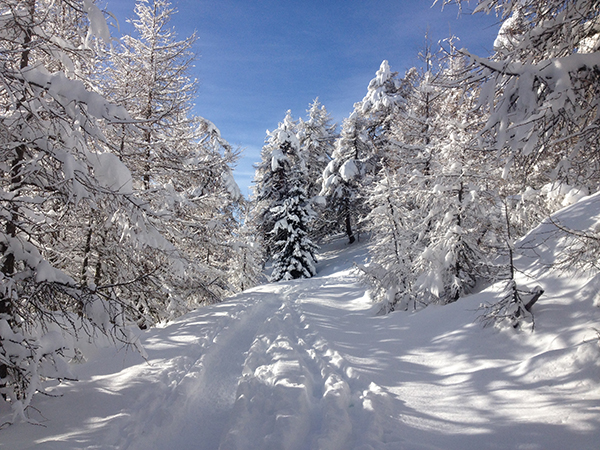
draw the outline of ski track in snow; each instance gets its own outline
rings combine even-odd
[[[320,335],[302,310],[304,300],[332,285],[338,288],[345,285],[349,295],[357,295],[354,277],[328,278],[279,283],[277,292],[254,289],[244,308],[220,318],[223,323],[212,327],[214,331],[197,344],[198,352],[176,358],[168,365],[161,364],[160,387],[145,392],[131,408],[133,412],[115,434],[121,437],[114,447],[131,449],[164,448],[179,448],[238,450],[247,449],[385,449],[383,423],[390,422],[388,435],[392,433],[390,397],[379,385],[362,379],[343,356]],[[152,338],[145,342],[150,355],[152,350]]]
[[[313,282],[303,282],[303,290],[291,290],[283,297],[281,306],[275,314],[269,318],[255,338],[246,358],[229,429],[219,448],[224,449],[318,449],[383,448],[381,424],[386,421],[382,414],[389,416],[391,412],[387,404],[389,397],[382,388],[373,383],[363,382],[344,357],[319,335],[302,311],[302,300],[306,292],[318,292],[324,285]]]
[[[175,385],[166,398],[157,398],[155,393],[148,391],[147,395],[153,397],[153,408],[147,409],[149,401],[144,398],[140,399],[140,407],[133,409],[142,413],[143,417],[133,417],[129,424],[123,428],[120,434],[127,437],[125,444],[118,447],[133,449],[162,448],[186,448],[190,441],[196,442],[194,449],[210,449],[220,438],[223,426],[228,417],[228,411],[235,400],[235,391],[238,382],[239,372],[244,360],[245,352],[244,343],[252,339],[261,323],[271,314],[277,303],[279,297],[270,293],[263,293],[258,297],[247,299],[244,309],[238,309],[232,315],[222,316],[223,325],[215,327],[215,333],[205,337],[203,342],[199,346],[199,357],[191,361],[180,371],[175,371],[177,375],[175,380],[166,380],[165,385]],[[164,377],[172,377],[174,370],[165,371]]]

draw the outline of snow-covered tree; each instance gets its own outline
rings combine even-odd
[[[512,235],[508,202],[504,198],[502,204],[505,224],[503,237],[506,241],[507,256],[508,262],[506,265],[506,274],[502,274],[505,279],[505,286],[503,294],[501,298],[493,303],[484,304],[481,308],[484,312],[479,316],[479,320],[486,326],[493,324],[497,324],[502,325],[507,324],[515,328],[517,328],[525,324],[530,324],[532,332],[535,326],[534,317],[531,308],[545,291],[539,286],[526,290],[518,286],[516,280],[516,270],[514,258],[515,254],[514,239]]]
[[[359,194],[359,186],[361,175],[360,161],[367,152],[368,145],[364,132],[363,120],[356,111],[343,121],[340,137],[336,141],[332,159],[323,172],[323,181],[320,195],[325,198],[328,210],[335,215],[336,228],[343,224],[350,243],[356,240],[353,227],[356,223],[357,217],[362,216],[363,208]]]
[[[394,79],[393,97],[384,96],[379,108],[379,144],[381,148],[378,156],[381,168],[373,186],[365,194],[370,209],[365,222],[372,235],[371,253],[373,260],[372,264],[364,270],[367,279],[374,287],[374,297],[383,302],[383,312],[408,308],[410,303],[415,309],[418,301],[424,301],[415,280],[420,273],[416,269],[420,256],[429,243],[431,227],[430,207],[427,203],[433,172],[437,168],[433,161],[433,145],[438,134],[436,120],[438,116],[441,94],[435,84],[437,73],[433,69],[433,58],[427,46],[424,70],[410,69],[401,80]]]
[[[383,61],[375,77],[368,85],[367,93],[361,102],[355,103],[353,112],[343,123],[340,136],[336,141],[331,161],[324,170],[321,194],[326,200],[328,210],[336,215],[337,226],[344,225],[350,244],[356,240],[353,228],[369,213],[365,208],[364,193],[369,191],[380,171],[382,158],[388,153],[392,138],[390,131],[398,109],[398,94],[399,82],[395,72],[391,72],[387,61]]]
[[[397,72],[391,72],[388,61],[384,60],[376,74],[375,78],[371,80],[368,86],[367,93],[359,105],[360,113],[366,122],[366,130],[372,153],[368,158],[362,161],[364,175],[371,178],[363,180],[362,186],[367,187],[376,179],[384,158],[394,151],[394,140],[393,125],[397,123],[400,110],[404,107],[406,100],[402,94],[402,82],[397,77]]]
[[[331,228],[335,225],[335,216],[323,203],[322,199],[319,195],[322,184],[322,174],[329,163],[334,149],[334,143],[337,137],[336,130],[338,124],[332,124],[332,119],[325,107],[316,98],[308,111],[308,117],[306,121],[300,119],[297,126],[298,130],[297,134],[300,142],[300,155],[306,166],[307,181],[306,190],[308,197],[314,207],[318,211],[311,226],[311,233],[317,239],[330,233]]]
[[[252,203],[244,200],[240,202],[239,213],[241,217],[238,224],[233,242],[233,256],[231,264],[231,283],[236,291],[242,291],[255,286],[265,279],[262,273],[263,269],[262,259],[263,255],[261,246],[257,240],[257,234],[250,219],[251,209]]]
[[[448,303],[456,300],[473,288],[477,279],[488,273],[488,260],[485,255],[493,256],[489,244],[495,239],[494,234],[497,228],[492,218],[497,217],[497,193],[500,174],[495,160],[479,150],[472,137],[482,128],[483,117],[475,107],[479,91],[461,83],[466,69],[464,58],[456,53],[448,56],[446,65],[437,77],[437,92],[445,101],[435,104],[434,133],[430,142],[429,175],[422,198],[421,208],[427,211],[421,226],[421,234],[427,235],[423,242],[425,246],[416,261],[416,269],[420,274],[417,286],[422,295],[429,294],[435,302]]]
[[[600,53],[600,10],[596,1],[590,0],[549,1],[531,0],[520,1],[480,0],[475,11],[495,12],[503,22],[494,46],[495,54],[487,59],[464,52],[472,61],[470,81],[480,85],[479,110],[487,114],[485,125],[476,137],[493,145],[480,147],[482,151],[494,149],[503,171],[497,194],[502,203],[506,225],[506,250],[511,255],[513,241],[551,212],[600,187],[598,141],[598,91],[600,87],[597,67]],[[486,313],[485,321],[510,319],[518,322],[528,315],[528,309],[519,297],[521,293],[511,274],[506,297]],[[509,271],[513,273],[512,256]]]
[[[240,225],[239,210],[244,201],[239,188],[233,177],[232,167],[238,156],[231,146],[221,135],[219,130],[209,120],[201,119],[203,124],[200,130],[203,134],[198,144],[196,159],[188,163],[201,169],[194,179],[195,185],[188,188],[185,195],[192,204],[187,217],[177,218],[182,222],[190,237],[185,246],[181,246],[180,251],[185,252],[188,263],[199,271],[191,283],[192,287],[206,284],[213,294],[217,294],[216,301],[237,290],[232,285],[237,276],[236,257],[236,244],[239,240],[238,234]]]
[[[153,290],[139,299],[140,321],[149,323],[169,318],[201,303],[218,301],[230,290],[230,260],[233,256],[232,232],[236,226],[234,212],[241,195],[232,178],[230,165],[236,161],[236,154],[211,122],[191,113],[196,86],[189,73],[193,59],[192,48],[195,36],[179,41],[169,22],[175,11],[167,0],[140,0],[135,7],[136,19],[132,21],[136,35],[123,37],[121,46],[111,56],[107,89],[112,99],[126,107],[138,126],[132,131],[125,129],[111,135],[111,141],[134,176],[134,186],[153,211],[156,226],[172,246],[168,249],[156,249],[149,243],[141,249],[150,253],[143,259],[145,270],[163,289]],[[141,311],[155,311],[149,317]]]
[[[271,276],[271,281],[289,280],[300,278],[310,278],[316,274],[315,261],[316,263],[315,252],[317,247],[308,236],[311,210],[300,176],[301,172],[297,169],[291,171],[290,175],[292,179],[291,189],[281,205],[275,206],[271,209],[275,223],[272,233],[274,238],[273,270]]]
[[[306,193],[307,177],[307,165],[300,148],[300,142],[297,135],[297,125],[288,110],[284,119],[273,132],[268,132],[267,142],[263,147],[261,155],[262,161],[256,168],[252,225],[263,247],[265,260],[273,258],[272,281],[314,276],[315,272],[314,245],[309,236],[309,226],[313,213]]]
[[[195,82],[188,76],[194,57],[191,50],[196,39],[195,35],[179,41],[174,30],[169,23],[175,11],[168,0],[138,0],[135,6],[136,19],[131,21],[135,31],[135,36],[124,35],[121,44],[111,56],[110,84],[107,88],[111,97],[124,106],[139,123],[138,131],[135,136],[119,135],[115,140],[121,152],[120,156],[132,170],[136,186],[149,191],[170,181],[176,171],[192,171],[184,163],[192,151],[188,144],[194,140],[196,124],[190,113],[196,89]]]
[[[310,106],[308,113],[308,119],[305,121],[300,119],[297,126],[297,133],[300,145],[300,149],[301,159],[305,162],[308,181],[306,190],[309,200],[318,195],[321,189],[323,171],[329,163],[334,148],[334,144],[336,137],[336,124],[332,124],[332,119],[325,106],[320,103],[317,98]]]
[[[415,219],[411,206],[412,201],[403,187],[401,180],[406,180],[403,168],[394,171],[385,166],[382,170],[381,178],[374,187],[368,199],[370,210],[366,218],[371,236],[369,251],[372,260],[368,266],[359,266],[365,280],[372,286],[372,298],[382,304],[381,313],[388,313],[398,309],[416,308],[416,298],[413,294],[413,286],[415,281],[414,262],[417,253],[414,246],[418,239],[416,231],[412,226]]]
[[[282,205],[284,199],[288,196],[291,186],[289,176],[290,168],[294,166],[305,170],[305,164],[300,158],[300,145],[296,132],[296,124],[291,115],[291,111],[287,111],[285,118],[272,133],[267,130],[267,138],[261,152],[261,161],[255,168],[252,216],[252,221],[264,253],[265,261],[274,255],[273,246],[274,237],[271,232],[276,222],[271,211],[273,207]]]
[[[128,120],[126,111],[111,104],[98,94],[87,89],[79,78],[81,69],[90,65],[94,52],[94,41],[98,36],[108,42],[110,38],[104,16],[91,0],[58,1],[34,0],[0,0],[0,110],[0,162],[2,166],[0,215],[2,222],[0,229],[1,268],[0,277],[0,392],[11,403],[16,417],[26,418],[26,409],[35,391],[43,391],[42,378],[57,378],[70,376],[61,356],[68,349],[63,333],[101,332],[131,342],[126,326],[131,312],[110,286],[77,283],[78,275],[57,269],[53,264],[57,259],[55,248],[71,248],[60,241],[63,224],[73,224],[83,211],[101,208],[101,204],[110,204],[113,210],[129,211],[129,224],[133,232],[144,232],[138,225],[145,221],[144,213],[129,189],[131,175],[115,156],[109,153],[99,123]],[[130,220],[137,215],[140,221]]]
[[[598,114],[598,91],[600,84],[597,67],[600,48],[599,8],[595,0],[548,1],[528,0],[522,2],[483,0],[477,6],[476,11],[496,12],[504,20],[494,47],[496,51],[492,58],[484,58],[470,55],[477,72],[472,79],[484,83],[479,103],[491,112],[484,132],[493,136],[497,150],[504,161],[504,177],[512,180],[516,192],[530,188],[538,190],[548,183],[563,183],[573,188],[594,191],[600,186],[600,164]]]
[[[487,247],[494,239],[494,182],[494,167],[475,146],[472,137],[481,128],[482,118],[474,106],[478,91],[460,83],[466,69],[460,56],[454,54],[444,63],[437,61],[427,46],[424,52],[424,70],[410,69],[398,85],[398,109],[391,127],[390,149],[382,154],[383,170],[368,198],[370,211],[365,221],[372,235],[371,264],[363,269],[366,279],[374,286],[374,297],[383,302],[383,312],[434,303],[448,303],[456,300],[474,286],[477,277],[487,274],[486,254],[491,250]]]

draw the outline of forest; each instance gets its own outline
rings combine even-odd
[[[419,56],[421,64],[400,75],[384,60],[349,116],[338,126],[317,98],[308,106],[307,117],[295,119],[290,111],[266,137],[250,198],[243,198],[231,172],[241,152],[223,139],[215,123],[192,113],[198,83],[190,77],[195,35],[180,39],[168,22],[175,11],[168,0],[138,0],[134,13],[134,34],[112,40],[106,18],[94,0],[0,0],[0,295],[0,392],[17,417],[27,421],[27,408],[48,379],[69,379],[66,358],[75,338],[104,339],[143,350],[133,330],[148,329],[262,283],[314,277],[317,247],[328,238],[342,233],[350,246],[367,239],[370,262],[355,264],[381,315],[455,303],[485,283],[504,282],[504,294],[480,316],[484,325],[505,324],[515,328],[534,329],[533,304],[544,294],[540,287],[523,289],[515,279],[515,242],[556,211],[600,190],[600,6],[596,0],[478,0],[475,13],[495,14],[502,23],[491,57],[483,58],[457,47],[452,36],[439,44],[427,40]],[[600,230],[575,230],[557,221],[552,224],[571,238],[553,265],[562,270],[598,271]]]

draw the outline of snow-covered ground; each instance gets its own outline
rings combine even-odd
[[[378,317],[364,286],[359,283],[351,264],[366,260],[366,245],[347,246],[340,240],[322,249],[316,278],[259,286],[218,305],[203,308],[161,328],[152,329],[140,335],[148,355],[147,362],[131,349],[85,348],[87,362],[72,365],[79,382],[66,382],[51,389],[58,397],[37,396],[28,414],[42,425],[18,423],[0,430],[0,447],[10,449],[347,449],[476,449],[579,450],[600,448],[600,363],[598,290],[600,278],[561,276],[545,268],[535,259],[521,258],[523,284],[540,284],[547,291],[535,306],[535,332],[483,328],[477,321],[479,305],[499,295],[497,285],[447,306],[430,307],[417,313],[400,312]],[[597,222],[594,211],[600,211],[600,198],[591,196],[561,213],[558,218],[567,225],[588,227]],[[556,241],[542,226],[528,242],[537,242],[536,253],[547,260],[555,259]],[[0,403],[0,421],[11,414],[6,404]]]

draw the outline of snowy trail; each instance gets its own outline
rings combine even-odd
[[[162,371],[153,377],[162,381],[138,400],[127,420],[115,434],[120,436],[114,447],[133,449],[160,448],[230,449],[305,449],[396,448],[383,445],[382,424],[388,419],[391,434],[393,427],[390,418],[389,397],[382,388],[369,381],[363,381],[337,350],[318,333],[303,311],[303,299],[317,297],[332,284],[340,297],[349,299],[357,293],[356,279],[345,275],[340,277],[289,282],[252,290],[244,295],[242,302],[225,315],[220,316],[209,332],[196,342],[197,353],[188,349],[175,365],[172,360],[150,362]],[[165,331],[145,340],[150,359],[156,349],[164,353],[164,343],[170,334]],[[327,264],[321,264],[322,271],[327,271]],[[387,412],[387,418],[380,417],[383,411]]]
[[[222,318],[223,323],[213,329],[214,333],[207,336],[200,346],[203,353],[184,373],[180,374],[177,384],[170,395],[170,401],[161,401],[151,413],[152,417],[134,417],[131,421],[134,426],[147,424],[147,428],[131,432],[125,428],[123,434],[133,441],[119,447],[135,449],[160,448],[186,448],[190,441],[196,442],[194,448],[201,449],[212,449],[220,439],[228,419],[228,414],[235,400],[235,394],[247,347],[246,343],[252,340],[262,322],[277,309],[279,295],[272,292],[262,292],[257,288],[253,294],[244,298],[244,307]],[[142,398],[139,411],[143,411],[146,401]],[[160,426],[165,416],[170,418],[165,426]]]
[[[360,380],[358,375],[337,351],[315,331],[302,309],[302,298],[323,288],[320,282],[303,283],[302,288],[289,291],[275,315],[269,318],[253,342],[246,359],[229,431],[219,448],[226,449],[322,449],[387,448],[382,441],[381,425],[386,421],[381,416],[389,397],[380,387],[371,382]],[[390,423],[390,433],[393,427]]]

